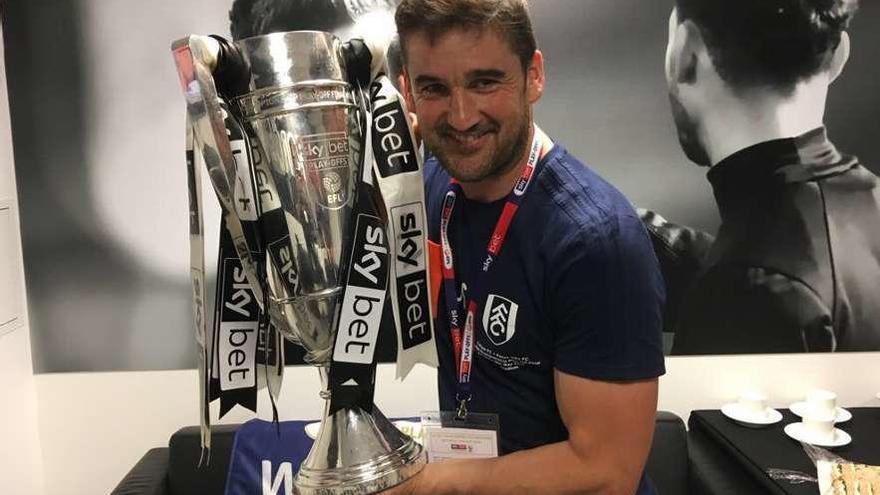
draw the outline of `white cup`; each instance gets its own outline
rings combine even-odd
[[[831,414],[832,416],[836,415],[837,401],[837,396],[834,392],[818,389],[808,391],[805,401],[807,411],[812,412],[818,415]]]
[[[826,443],[830,443],[834,440],[835,432],[835,416],[834,412],[814,410],[808,410],[802,418],[803,431],[808,442],[811,441]]]
[[[767,404],[768,398],[766,394],[758,391],[748,391],[739,396],[738,402],[739,407],[742,412],[750,416],[764,418],[767,414]]]

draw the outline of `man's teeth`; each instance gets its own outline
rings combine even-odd
[[[472,143],[483,137],[484,134],[475,135],[471,134],[469,135],[459,135],[453,137],[458,141],[467,144]]]

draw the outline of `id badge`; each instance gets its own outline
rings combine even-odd
[[[428,462],[435,462],[447,459],[489,458],[498,456],[499,446],[498,436],[499,428],[498,415],[485,413],[467,413],[463,419],[454,411],[434,411],[421,413],[422,436],[428,457]]]

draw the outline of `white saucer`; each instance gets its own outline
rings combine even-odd
[[[732,403],[722,406],[721,410],[723,414],[734,421],[748,425],[754,425],[765,426],[777,423],[782,420],[782,414],[775,409],[769,408],[765,409],[763,414],[756,414],[749,411],[745,411],[739,403]]]
[[[852,440],[851,436],[844,431],[836,428],[834,430],[834,438],[830,441],[820,441],[808,438],[805,434],[802,423],[798,422],[789,424],[785,426],[784,431],[788,436],[798,441],[816,446],[827,447],[839,447],[849,444]]]
[[[789,408],[791,412],[799,417],[803,417],[808,407],[808,403],[802,401],[791,404]],[[847,410],[837,406],[836,411],[835,423],[842,423],[848,421],[852,418],[852,414]]]

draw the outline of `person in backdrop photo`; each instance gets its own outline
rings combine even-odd
[[[646,229],[625,197],[544,133],[534,122],[533,108],[545,91],[544,57],[537,47],[525,0],[402,0],[395,14],[405,71],[401,79],[407,101],[430,157],[425,164],[427,209],[431,247],[444,275],[438,291],[436,329],[440,362],[438,381],[440,410],[499,414],[500,458],[449,460],[432,464],[392,493],[654,493],[643,471],[652,438],[659,376],[664,373],[661,339],[664,283]]]
[[[828,88],[842,72],[851,46],[846,30],[857,9],[857,0],[678,0],[669,20],[669,39],[666,55],[666,74],[675,123],[683,151],[695,164],[710,167],[707,176],[714,192],[722,222],[708,257],[708,266],[684,299],[672,354],[697,354],[823,351],[880,351],[880,293],[876,289],[880,274],[880,194],[876,177],[854,157],[835,148],[823,123]]]
[[[315,30],[336,33],[352,26],[353,20],[342,0],[234,0],[229,13],[230,23],[230,32],[234,40],[273,33],[300,30]]]

